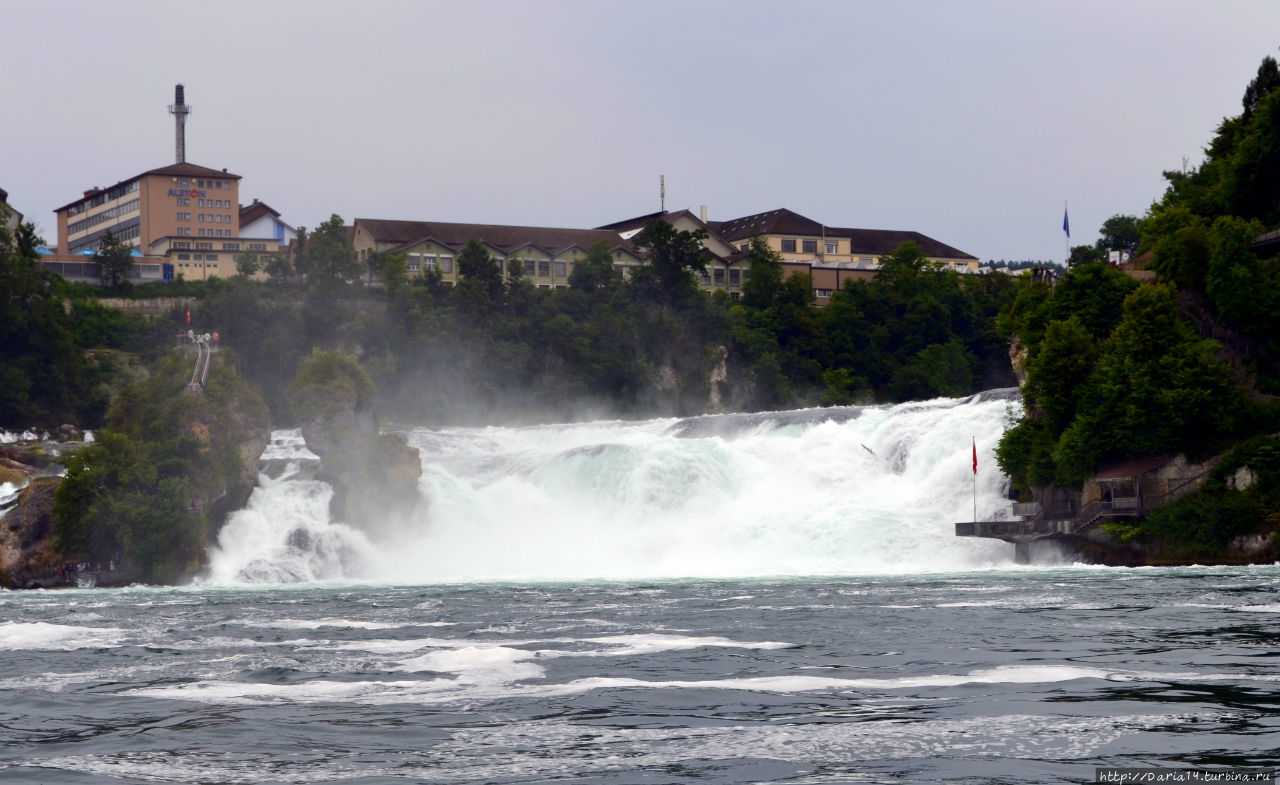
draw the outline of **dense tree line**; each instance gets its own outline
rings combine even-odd
[[[1052,288],[1040,282],[1026,283],[998,324],[1002,332],[1013,337],[1026,350],[1025,416],[1005,433],[997,452],[1001,465],[1024,495],[1037,486],[1078,484],[1105,462],[1141,456],[1183,453],[1197,460],[1218,454],[1251,435],[1275,432],[1280,414],[1272,395],[1280,385],[1274,343],[1280,311],[1280,257],[1258,238],[1280,222],[1280,73],[1268,56],[1244,94],[1243,114],[1224,120],[1206,151],[1206,160],[1193,171],[1165,172],[1169,187],[1141,219],[1116,215],[1105,224],[1098,244],[1078,247],[1070,271]],[[1224,479],[1217,473],[1202,492],[1135,525],[1122,525],[1125,537],[1168,538],[1210,556],[1222,550],[1227,538],[1257,525],[1280,510],[1277,477],[1265,477],[1253,491],[1227,493]],[[1143,285],[1102,261],[1106,250],[1127,250],[1157,273],[1159,283]],[[1223,463],[1237,468],[1253,454],[1264,473],[1275,469],[1275,446],[1270,441]]]
[[[154,324],[144,318],[101,307],[90,298],[98,292],[91,287],[75,286],[41,268],[36,249],[42,242],[30,223],[20,225],[14,233],[6,228],[7,207],[0,205],[0,425],[12,428],[52,428],[64,423],[95,428],[104,418],[111,398],[132,378],[137,378],[141,365],[154,360],[164,341]]]
[[[458,254],[459,283],[449,287],[435,272],[409,277],[402,254],[374,254],[367,273],[348,262],[341,276],[302,274],[262,284],[241,278],[207,283],[196,314],[201,324],[218,325],[226,342],[238,348],[243,373],[262,386],[279,422],[290,421],[285,391],[299,362],[315,346],[354,353],[377,385],[380,411],[397,420],[429,423],[510,421],[702,413],[714,396],[724,409],[743,410],[959,395],[996,385],[1011,385],[1006,346],[994,326],[997,313],[1014,299],[1015,283],[1005,276],[964,276],[930,265],[918,247],[907,243],[888,259],[876,280],[848,282],[826,308],[814,308],[809,276],[783,277],[779,258],[758,240],[747,254],[742,300],[702,292],[696,281],[710,260],[699,235],[657,220],[635,239],[648,252],[648,263],[624,277],[615,272],[608,248],[600,243],[573,266],[567,290],[537,290],[518,263],[502,267],[479,242],[471,242]],[[325,253],[352,259],[337,217],[327,229],[335,241]],[[300,256],[307,270],[329,270],[312,246]]]

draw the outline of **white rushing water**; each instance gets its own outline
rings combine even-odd
[[[600,422],[554,426],[406,431],[406,442],[420,450],[425,513],[418,519],[391,523],[393,535],[376,542],[328,516],[329,487],[297,476],[297,467],[308,459],[297,432],[278,431],[268,457],[295,461],[280,479],[263,478],[247,509],[235,515],[222,532],[209,579],[216,583],[333,580],[423,581],[554,580],[874,574],[967,570],[1012,564],[1012,548],[1003,543],[954,537],[954,522],[973,519],[976,493],[978,519],[1007,517],[1007,479],[998,470],[992,453],[1017,397],[1001,391],[960,400],[635,422]],[[972,470],[972,440],[976,440],[979,467],[976,480]]]

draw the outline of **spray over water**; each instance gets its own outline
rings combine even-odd
[[[1007,484],[992,455],[1017,393],[997,390],[962,400],[943,399],[893,406],[849,407],[692,418],[511,428],[412,429],[401,434],[422,457],[421,489],[428,509],[421,519],[397,523],[395,537],[374,544],[356,530],[328,519],[328,486],[302,477],[297,432],[278,432],[270,457],[291,467],[278,480],[264,478],[245,511],[236,514],[223,530],[211,567],[214,582],[279,582],[321,580],[374,580],[424,582],[832,575],[964,570],[1011,563],[1013,550],[1002,543],[955,538],[953,523],[974,518],[987,519],[1005,515]],[[979,467],[975,481],[970,457],[976,439]]]

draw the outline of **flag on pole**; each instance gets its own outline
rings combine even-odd
[[[974,438],[973,445],[972,462],[972,466],[974,475],[976,475],[978,466],[978,459],[976,449],[976,438]]]
[[[1069,227],[1068,212],[1067,208],[1064,204],[1064,213],[1063,224],[1062,228],[1067,238],[1069,239],[1070,235]]]

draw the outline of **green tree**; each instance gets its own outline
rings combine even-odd
[[[1280,291],[1275,276],[1266,273],[1253,249],[1254,240],[1264,231],[1261,223],[1224,215],[1215,221],[1209,232],[1213,248],[1206,277],[1206,291],[1220,317],[1240,327],[1243,332],[1261,337],[1267,336],[1274,326],[1280,299]]]
[[[259,254],[253,251],[244,251],[234,257],[238,274],[247,277],[251,277],[263,268],[265,262]]]
[[[347,229],[340,215],[334,214],[308,236],[303,228],[299,230],[299,248],[297,266],[311,285],[322,289],[331,290],[347,285],[359,279],[364,269],[348,237]]]
[[[1214,448],[1236,425],[1242,401],[1228,367],[1216,356],[1220,347],[1217,342],[1200,338],[1179,311],[1176,289],[1167,285],[1151,285],[1138,288],[1124,302],[1124,316],[1104,350],[1082,399],[1090,408],[1064,432],[1055,450],[1060,479],[1074,483],[1088,476],[1102,460],[1181,452],[1198,455]]]
[[[1059,434],[1076,418],[1081,386],[1091,375],[1098,358],[1098,342],[1074,315],[1067,319],[1050,322],[1036,354],[1028,363],[1024,399],[1043,413],[1053,433]]]
[[[744,302],[747,306],[759,309],[768,308],[778,300],[782,291],[784,274],[781,254],[771,249],[764,237],[751,237],[748,249],[742,260],[747,267],[742,289]]]
[[[1136,253],[1140,238],[1140,230],[1139,219],[1134,216],[1117,214],[1110,217],[1103,223],[1099,231],[1100,236],[1096,246],[1098,252],[1105,256],[1109,251],[1121,251],[1131,254]]]
[[[132,245],[119,240],[111,230],[107,229],[99,240],[98,247],[93,257],[94,262],[100,265],[100,273],[102,285],[108,288],[118,288],[127,281],[133,266]]]
[[[1096,246],[1086,245],[1081,245],[1077,246],[1072,246],[1067,261],[1067,268],[1073,268],[1079,265],[1083,265],[1097,262],[1102,260],[1102,256]]]
[[[636,246],[649,251],[645,263],[633,271],[633,286],[646,295],[658,301],[670,303],[690,299],[699,292],[696,275],[704,274],[713,255],[701,243],[708,235],[705,229],[677,231],[671,223],[661,219],[652,219],[633,241]]]
[[[272,280],[279,283],[288,280],[294,273],[293,266],[286,254],[282,252],[268,253],[263,259],[263,268]]]
[[[471,238],[457,257],[457,267],[459,275],[479,286],[491,301],[496,302],[500,300],[503,289],[503,275],[500,267],[478,239]]]
[[[610,254],[609,244],[603,239],[593,244],[585,257],[575,262],[569,277],[569,284],[572,289],[584,292],[594,292],[611,288],[619,282],[619,276],[613,268],[613,260]]]
[[[1262,100],[1280,87],[1280,67],[1272,56],[1266,56],[1261,63],[1255,77],[1248,85],[1242,98],[1243,112],[1242,118],[1247,121],[1254,114]]]

